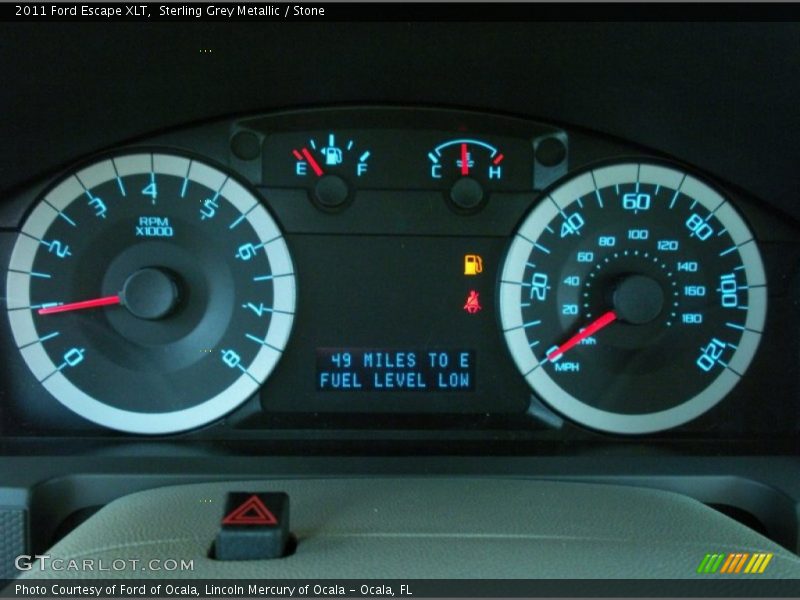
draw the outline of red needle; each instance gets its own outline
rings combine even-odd
[[[467,143],[461,143],[461,174],[465,176],[469,174],[468,155],[467,148]]]
[[[608,311],[599,317],[556,349],[547,354],[547,358],[550,362],[559,357],[578,344],[583,340],[593,335],[617,319],[617,314],[613,311]]]
[[[100,298],[77,302],[42,308],[36,312],[41,315],[51,314],[78,310],[104,306],[111,305],[118,305],[122,303],[119,295],[114,295]]]
[[[304,147],[301,151],[302,155],[311,167],[314,172],[318,177],[323,175],[323,171],[322,169],[308,149]]]

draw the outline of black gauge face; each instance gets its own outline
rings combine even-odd
[[[766,285],[763,267],[753,236],[733,208],[712,188],[681,171],[649,164],[620,164],[586,173],[554,189],[527,217],[513,241],[503,269],[500,296],[503,331],[515,362],[533,389],[556,410],[592,428],[622,433],[642,433],[666,429],[690,420],[717,404],[744,374],[758,346],[766,312]]]
[[[90,420],[119,430],[142,433],[169,433],[203,425],[229,412],[256,391],[273,369],[285,346],[293,319],[295,299],[294,271],[283,237],[269,214],[246,188],[217,169],[185,157],[162,154],[134,154],[114,157],[94,164],[67,177],[46,195],[27,219],[13,251],[8,278],[9,316],[15,340],[33,374],[59,401]]]

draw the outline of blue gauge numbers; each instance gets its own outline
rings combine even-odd
[[[588,427],[609,432],[635,434],[659,431],[680,425],[704,413],[724,398],[744,374],[758,347],[765,320],[767,302],[766,281],[762,261],[752,233],[728,201],[711,186],[682,170],[656,164],[622,163],[593,170],[567,180],[545,195],[519,226],[502,269],[499,295],[503,333],[515,363],[535,393],[555,410]]]
[[[283,355],[295,319],[296,271],[281,229],[259,198],[233,175],[202,160],[175,153],[137,151],[119,152],[67,173],[34,204],[15,241],[7,275],[8,317],[14,341],[33,377],[62,405],[102,426],[133,433],[170,434],[207,425],[233,411],[260,389]],[[590,429],[622,434],[644,434],[675,428],[709,411],[729,393],[746,372],[759,346],[767,314],[767,280],[757,244],[743,218],[717,188],[678,167],[654,162],[618,162],[568,176],[540,196],[518,226],[499,265],[496,304],[503,336],[512,360],[534,394],[556,412]],[[454,385],[449,373],[405,367],[377,370],[367,362],[374,353],[423,356],[427,349],[410,338],[401,345],[382,345],[365,335],[366,342],[348,350],[332,343],[317,343],[317,392],[347,389],[410,391],[473,391],[479,355],[468,349]],[[505,154],[499,147],[470,138],[451,138],[430,150],[427,177],[452,183],[451,199],[458,208],[448,219],[466,219],[487,201],[481,185],[506,180]],[[315,179],[316,203],[327,219],[352,200],[348,183],[369,173],[372,152],[349,136],[330,134],[287,152],[295,161],[293,177]],[[337,365],[335,356],[346,356],[360,364]],[[465,342],[449,348],[474,348]]]
[[[91,421],[121,431],[150,434],[173,433],[207,424],[238,407],[260,387],[280,359],[291,329],[295,304],[294,269],[284,238],[268,211],[246,187],[214,166],[187,157],[163,153],[134,153],[112,156],[65,176],[36,204],[24,224],[13,249],[8,276],[8,314],[14,339],[34,377],[62,404]]]

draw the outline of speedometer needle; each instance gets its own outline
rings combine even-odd
[[[617,313],[613,310],[605,313],[591,323],[554,350],[546,355],[547,360],[552,361],[558,358],[585,339],[596,333],[617,319]]]
[[[121,297],[117,295],[105,297],[48,307],[42,308],[37,311],[38,314],[43,315],[79,310],[92,308],[111,305],[118,305],[122,304]]]
[[[301,151],[302,155],[311,167],[315,174],[319,177],[323,175],[323,170],[308,149],[305,146]]]

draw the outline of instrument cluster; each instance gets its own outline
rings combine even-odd
[[[69,431],[159,435],[235,436],[237,431],[380,430],[515,432],[533,439],[545,430],[573,438],[608,436],[793,438],[799,427],[793,357],[797,356],[794,269],[800,246],[797,226],[744,192],[680,161],[615,140],[550,124],[472,112],[398,107],[312,110],[253,116],[168,133],[88,157],[5,203],[5,215],[22,214],[16,226],[0,233],[5,264],[4,378],[8,408],[0,423],[5,436]]]

